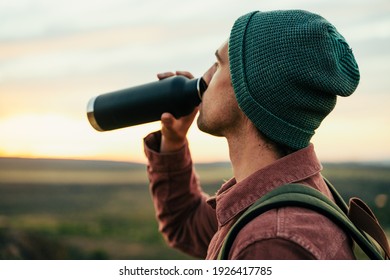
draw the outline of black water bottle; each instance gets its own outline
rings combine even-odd
[[[90,123],[97,131],[105,131],[137,125],[160,120],[162,113],[167,112],[171,113],[176,118],[190,114],[201,101],[202,95],[208,86],[202,78],[194,79],[190,79],[183,76],[174,76],[165,79],[109,93],[104,94],[91,98],[87,106],[87,115]]]

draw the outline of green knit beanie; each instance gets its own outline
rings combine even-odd
[[[259,130],[275,142],[286,145],[294,149],[300,149],[308,146],[315,130],[326,116],[332,111],[336,103],[337,96],[348,96],[352,94],[358,85],[360,76],[358,66],[353,55],[352,51],[343,37],[332,24],[318,15],[299,10],[290,11],[252,12],[237,19],[231,31],[229,42],[229,58],[232,83],[239,106]]]

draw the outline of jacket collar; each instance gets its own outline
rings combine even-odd
[[[314,146],[311,144],[307,147],[297,151],[278,160],[262,169],[257,171],[239,183],[233,178],[222,185],[215,197],[209,199],[208,203],[215,208],[219,226],[223,226],[254,203],[258,199],[275,188],[282,185],[294,182],[298,182],[310,177],[318,173],[322,170],[322,166],[318,160],[314,150]]]

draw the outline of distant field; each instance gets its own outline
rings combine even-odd
[[[145,165],[131,163],[117,162],[91,161],[65,160],[34,159],[0,158],[0,182],[5,183],[29,183],[38,184],[42,183],[51,184],[97,184],[101,183],[118,184],[126,184],[130,182],[136,184],[146,182],[145,169]]]
[[[32,160],[0,158],[0,259],[24,258],[29,259],[184,259],[188,257],[172,249],[168,248],[158,231],[153,208],[149,194],[145,165],[115,162],[52,160]],[[390,167],[381,166],[345,164],[341,165],[327,164],[324,173],[338,188],[345,198],[354,195],[364,198],[385,226],[390,229]],[[204,189],[212,195],[223,182],[231,177],[230,165],[224,163],[196,165],[196,169],[200,175]]]

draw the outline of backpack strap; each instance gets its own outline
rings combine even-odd
[[[361,199],[355,197],[350,199],[349,206],[348,216],[351,221],[356,227],[365,232],[377,242],[384,252],[386,259],[390,259],[390,247],[386,235],[374,214],[371,210]]]
[[[330,181],[323,177],[334,198],[336,203],[340,208],[348,217],[355,226],[362,231],[366,233],[374,239],[382,249],[384,253],[386,259],[390,259],[390,247],[385,233],[374,214],[367,204],[359,198],[354,197],[349,200],[349,205],[346,204],[341,196],[337,191],[335,187],[330,183]]]
[[[333,185],[327,178],[323,177],[322,177],[330,191],[334,199],[337,206],[346,214],[347,214],[349,209],[348,206],[342,197]]]
[[[218,256],[219,259],[227,259],[230,250],[235,238],[240,230],[253,219],[263,213],[274,208],[293,206],[308,208],[323,214],[341,227],[351,236],[367,256],[372,259],[380,259],[389,258],[388,254],[383,257],[380,251],[367,237],[363,232],[354,225],[348,217],[348,208],[345,203],[335,189],[331,186],[332,193],[335,192],[335,200],[341,203],[341,209],[332,201],[316,189],[304,185],[296,184],[289,184],[277,188],[263,196],[250,207],[244,213],[231,228],[226,237]],[[387,238],[385,244],[388,246]]]

